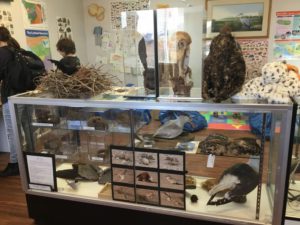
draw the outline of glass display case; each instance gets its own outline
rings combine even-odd
[[[162,98],[179,98],[200,99],[202,95],[201,85],[202,81],[202,65],[204,57],[205,39],[204,25],[206,24],[206,15],[205,10],[199,6],[197,7],[178,8],[158,9],[157,12],[157,31],[158,53],[158,67],[159,86],[160,90],[159,95]],[[197,28],[196,30],[194,21],[197,21]]]
[[[31,198],[47,198],[54,201],[66,200],[71,201],[73,206],[81,204],[108,207],[112,210],[132,210],[136,216],[140,213],[183,218],[233,224],[269,224],[280,225],[284,216],[285,179],[287,174],[287,163],[289,159],[289,140],[294,109],[294,104],[276,105],[246,103],[248,104],[226,102],[218,104],[169,100],[136,100],[121,98],[110,100],[103,97],[95,97],[87,100],[75,99],[57,99],[48,97],[43,93],[31,92],[10,97],[10,107],[13,118],[22,183],[27,196],[28,205],[32,208]],[[48,204],[44,204],[38,209],[47,208]],[[30,209],[31,217],[37,217]],[[91,216],[88,210],[86,216]]]
[[[115,35],[115,49],[113,53],[106,53],[110,55],[110,72],[118,76],[122,82],[124,87],[113,89],[110,94],[135,97],[151,97],[172,98],[177,97],[195,99],[201,99],[202,65],[204,50],[204,41],[205,35],[203,31],[205,20],[205,10],[200,6],[183,8],[171,8],[152,10],[128,11],[121,13],[121,23],[119,28]],[[198,28],[194,30],[193,21],[197,21]]]

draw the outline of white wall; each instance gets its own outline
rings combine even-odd
[[[274,37],[276,29],[276,12],[283,11],[299,11],[300,9],[300,0],[283,0],[285,1],[279,0],[273,0],[272,3],[271,16],[271,20],[269,26],[270,26],[269,39],[269,62],[276,61],[273,56],[274,42]],[[288,63],[294,64],[300,68],[300,60],[289,60]]]
[[[103,29],[103,31],[111,32],[110,25],[110,1],[108,0],[82,0],[83,8],[84,22],[86,41],[86,48],[88,61],[91,63],[95,63],[96,56],[101,55],[101,49],[99,46],[95,46],[95,39],[93,34],[93,30],[95,26],[101,26]],[[92,3],[96,3],[104,7],[106,11],[105,12],[105,17],[103,21],[97,21],[95,17],[90,17],[87,10],[88,6]]]
[[[21,0],[14,0],[14,1],[9,3],[3,2],[0,3],[0,9],[3,10],[7,10],[11,12],[12,16],[12,21],[14,26],[14,30],[15,34],[13,36],[20,44],[21,46],[25,48],[26,46],[26,41],[24,27],[23,18],[21,9]]]
[[[58,40],[58,35],[56,17],[66,17],[70,19],[72,31],[72,37],[76,45],[77,53],[78,57],[79,57],[82,64],[86,64],[88,62],[87,58],[86,47],[86,41],[84,25],[83,11],[82,0],[43,0],[46,4],[46,16],[48,23],[50,42],[50,46],[51,50],[52,58],[56,59],[60,59],[62,57],[58,53],[56,49],[56,44]]]

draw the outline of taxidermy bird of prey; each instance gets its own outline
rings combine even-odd
[[[233,201],[235,202],[242,203],[246,202],[246,195],[256,188],[259,182],[259,176],[254,168],[254,164],[248,163],[240,163],[236,164],[229,168],[224,171],[220,178],[218,182],[208,193],[212,196],[207,203],[207,205],[221,205],[226,204]],[[213,201],[214,198],[218,193],[226,191],[223,198]]]
[[[191,80],[192,72],[188,65],[189,64],[190,46],[192,40],[190,36],[187,32],[182,31],[178,31],[172,35],[168,41],[169,53],[169,57],[171,64],[170,78],[172,85],[173,90],[175,94],[180,95],[188,96],[191,89],[193,85],[193,81]]]
[[[220,34],[213,39],[210,46],[210,50],[209,54],[204,61],[204,69],[202,87],[202,97],[205,99],[211,99],[215,102],[220,102],[227,99],[240,91],[245,80],[246,66],[242,53],[241,49],[239,45],[235,40],[230,31],[229,28],[224,28],[220,33]]]

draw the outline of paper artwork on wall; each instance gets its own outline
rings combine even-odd
[[[38,0],[22,0],[23,11],[24,17],[23,16],[24,20],[25,28],[33,28],[46,29],[47,27],[45,12],[45,5],[42,1]]]
[[[12,15],[10,11],[8,10],[0,10],[0,26],[4,26],[5,27],[9,30],[12,35],[14,35],[14,27],[12,19]]]
[[[268,40],[266,39],[253,39],[249,40],[243,39],[239,39],[238,41],[241,47],[244,59],[246,63],[246,81],[247,81],[256,77],[261,76],[261,70],[264,65],[268,62]]]
[[[105,16],[105,8],[102,6],[97,4],[97,3],[93,3],[88,6],[88,13],[91,17],[95,17],[98,21],[100,21],[104,20]]]
[[[44,63],[47,70],[52,69],[52,63],[49,62],[48,59],[51,59],[51,54],[49,40],[49,32],[44,30],[25,30],[26,40],[28,48],[42,59]]]
[[[95,26],[94,29],[93,33],[95,38],[95,45],[97,46],[101,46],[102,44],[102,36],[103,28],[100,26]]]
[[[287,40],[283,41],[275,41],[273,52],[275,59],[282,60],[300,60],[300,41],[298,40]]]
[[[140,10],[145,10],[149,8],[149,0],[141,0],[139,1],[128,1],[124,2],[120,1],[116,2],[111,2],[111,21],[112,29],[120,29],[122,25],[121,18],[121,14],[122,12]],[[127,26],[130,26],[130,24],[127,24]]]
[[[57,21],[58,37],[59,39],[63,38],[67,38],[72,39],[72,31],[71,26],[70,19],[65,17],[57,17]]]
[[[276,12],[276,27],[274,39],[275,39],[274,47],[273,52],[275,58],[281,60],[300,60],[300,11],[282,11],[280,12]]]

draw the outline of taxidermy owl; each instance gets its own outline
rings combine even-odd
[[[209,193],[211,197],[207,203],[207,205],[221,205],[226,204],[233,201],[235,202],[242,203],[246,202],[246,195],[255,189],[259,182],[259,176],[257,172],[254,168],[258,166],[250,163],[238,163],[227,169],[223,173],[220,177],[217,184],[213,186]],[[219,194],[225,192],[224,197],[213,202],[214,197]]]
[[[210,50],[209,54],[204,61],[204,69],[202,85],[202,97],[205,99],[211,99],[215,102],[220,102],[227,99],[235,94],[240,91],[245,80],[246,67],[245,63],[240,46],[235,40],[230,31],[229,28],[224,28],[220,33],[220,34],[213,39],[210,46]]]
[[[172,35],[168,41],[168,45],[170,50],[169,54],[172,67],[172,71],[170,75],[170,78],[174,94],[184,96],[190,96],[190,91],[193,85],[191,78],[192,72],[188,65],[189,61],[190,49],[190,45],[192,42],[190,35],[186,32],[182,31],[178,31]]]

